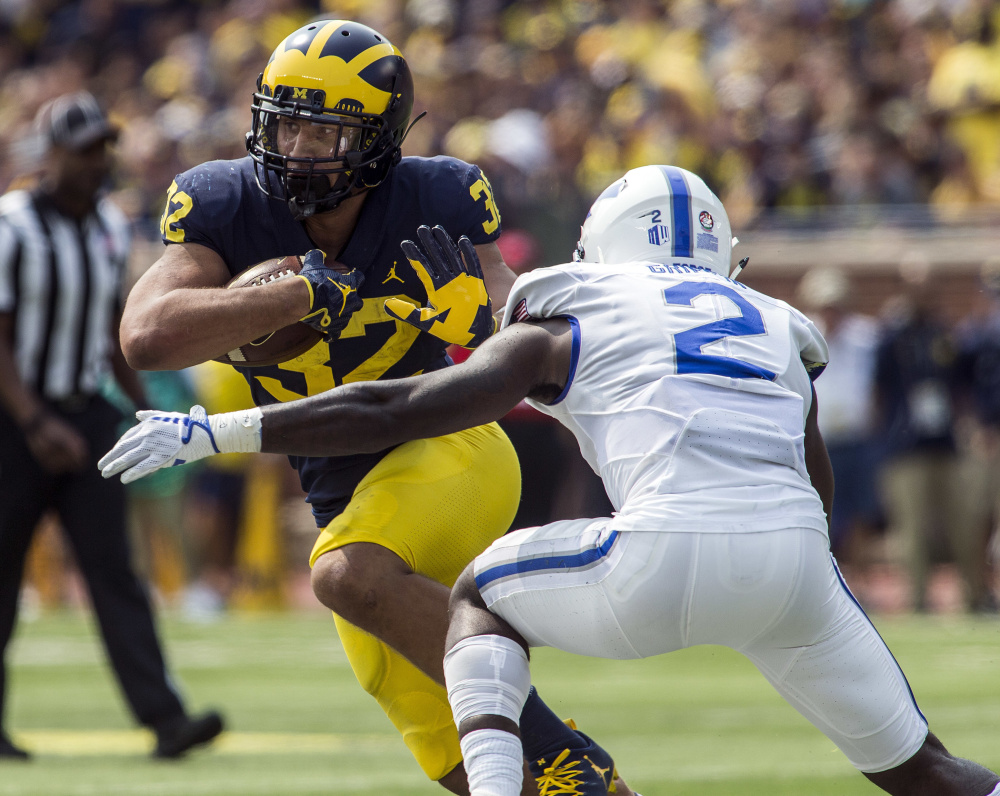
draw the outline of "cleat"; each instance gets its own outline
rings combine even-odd
[[[618,776],[611,756],[587,736],[576,729],[575,721],[569,720],[564,722],[587,742],[587,746],[581,749],[564,749],[556,755],[529,761],[529,769],[537,784],[539,796],[604,796],[617,793],[616,780]]]

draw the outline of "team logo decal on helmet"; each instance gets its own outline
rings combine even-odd
[[[667,244],[670,240],[670,232],[669,227],[665,224],[658,223],[662,216],[662,212],[658,209],[652,211],[648,214],[653,221],[653,225],[647,229],[648,240],[651,245],[660,246]]]
[[[650,165],[631,170],[602,193],[593,204],[583,226],[574,259],[579,261],[617,263],[643,261],[701,266],[724,276],[729,274],[732,243],[728,217],[722,204],[699,176],[678,167],[663,165]]]
[[[309,24],[288,36],[274,51],[258,81],[258,89],[252,97],[253,127],[247,138],[247,148],[255,163],[258,186],[269,196],[286,201],[297,219],[333,209],[346,197],[379,185],[399,160],[413,105],[413,81],[403,55],[382,35],[361,24],[340,20],[326,20]]]

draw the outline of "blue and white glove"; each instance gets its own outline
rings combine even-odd
[[[105,479],[120,473],[122,483],[130,483],[159,469],[189,463],[217,453],[236,452],[256,452],[260,450],[261,411],[257,408],[208,416],[204,407],[195,404],[188,414],[153,410],[143,410],[136,413],[136,418],[141,422],[123,435],[111,450],[100,459],[97,465]]]
[[[365,280],[363,274],[356,269],[343,273],[326,266],[324,253],[318,249],[312,249],[303,258],[303,265],[297,276],[305,281],[310,291],[310,312],[299,321],[324,334],[327,342],[334,340],[347,325],[351,317],[364,303],[357,292]]]

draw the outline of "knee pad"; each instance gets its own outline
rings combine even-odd
[[[457,726],[467,718],[484,714],[501,716],[518,724],[520,716],[530,688],[530,674],[526,652],[518,643],[510,639],[494,635],[471,636],[459,642],[445,655],[444,670],[448,696]]]

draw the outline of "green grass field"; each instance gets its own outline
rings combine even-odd
[[[7,725],[12,734],[37,755],[32,763],[0,763],[0,796],[94,796],[126,794],[169,796],[352,794],[433,794],[445,792],[424,779],[381,711],[355,683],[327,614],[319,612],[235,616],[213,625],[196,625],[165,619],[162,627],[171,664],[193,708],[216,706],[226,713],[229,730],[214,747],[178,763],[149,760],[152,736],[134,728],[107,667],[90,619],[74,613],[49,615],[21,626],[9,653],[11,663]],[[711,646],[635,663],[592,660],[547,650],[535,651],[532,679],[555,710],[574,718],[612,752],[624,777],[645,796],[758,794],[772,796],[876,793],[827,740],[782,702],[748,663],[728,650]],[[932,727],[954,752],[1000,769],[1000,622],[952,616],[931,618],[887,617],[876,621],[901,664]]]

